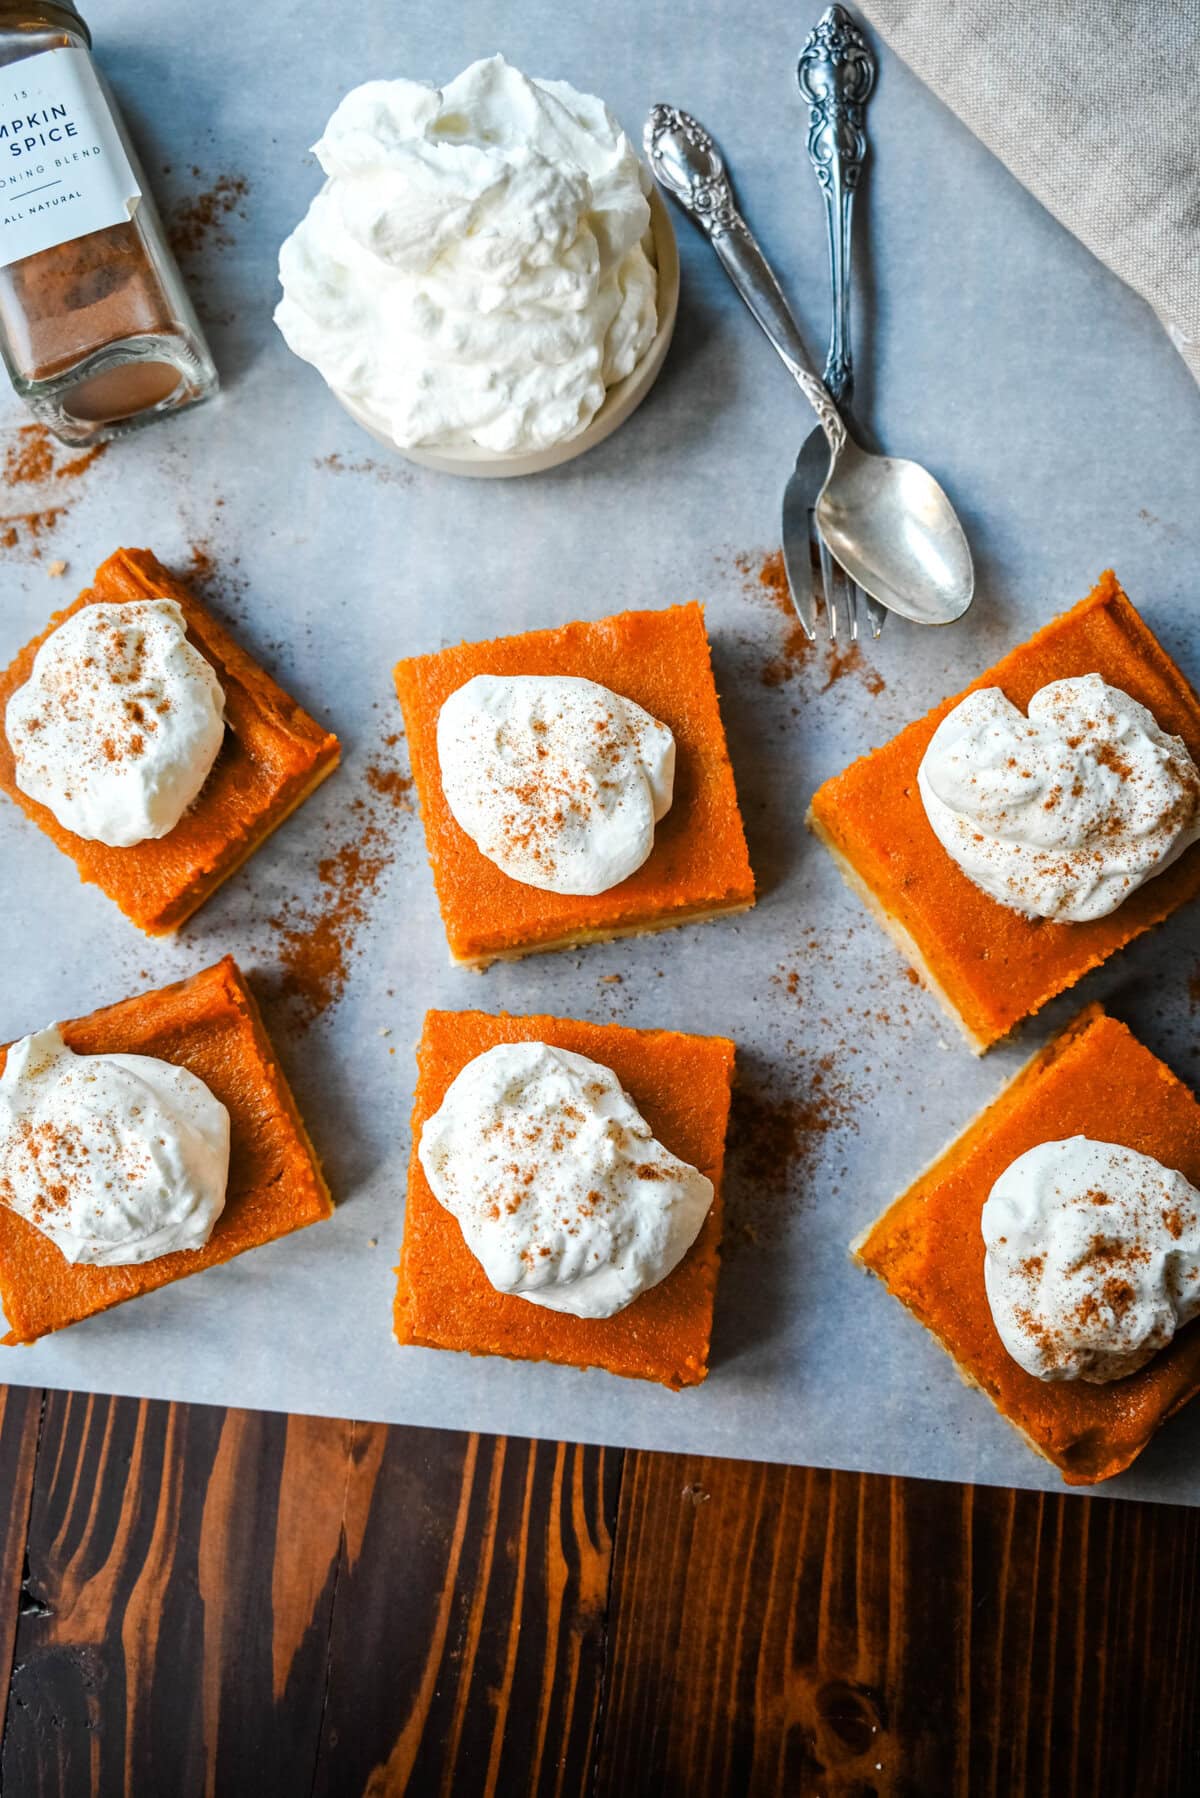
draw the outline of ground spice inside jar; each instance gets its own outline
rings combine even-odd
[[[159,279],[135,225],[124,222],[42,251],[0,270],[0,316],[22,375],[30,381],[50,380],[68,371],[86,354],[132,337],[168,333],[174,322]],[[163,397],[178,383],[179,371],[164,362],[134,362],[82,383],[70,393],[71,412],[78,417],[123,416]],[[94,410],[97,404],[110,408],[106,413]]]

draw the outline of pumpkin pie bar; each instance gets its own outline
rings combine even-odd
[[[1150,710],[1161,729],[1182,740],[1194,761],[1200,761],[1200,698],[1137,612],[1109,571],[1085,600],[1058,617],[958,694],[821,786],[812,800],[808,822],[835,858],[847,882],[858,892],[977,1050],[984,1050],[1107,957],[1200,893],[1200,843],[1139,887],[1108,915],[1081,923],[1030,917],[994,899],[964,873],[933,834],[918,790],[917,771],[937,727],[968,692],[994,686],[1023,711],[1041,687],[1064,678],[1097,674]]]
[[[417,1051],[418,1077],[412,1120],[413,1140],[394,1321],[398,1343],[606,1370],[679,1388],[700,1383],[706,1376],[721,1231],[721,1181],[734,1059],[733,1044],[724,1039],[559,1019],[431,1011]],[[497,1044],[539,1042],[586,1057],[611,1069],[662,1145],[711,1180],[715,1195],[699,1234],[674,1270],[608,1318],[586,1318],[550,1309],[494,1287],[464,1239],[459,1223],[434,1194],[417,1154],[422,1131],[465,1066]]]
[[[120,847],[80,837],[62,826],[50,810],[18,787],[13,749],[0,727],[0,786],[75,863],[82,880],[98,885],[141,929],[154,936],[175,931],[332,772],[339,758],[339,742],[293,701],[192,595],[147,550],[119,550],[98,568],[93,585],[51,621],[46,631],[24,648],[0,678],[0,725],[10,697],[29,680],[36,652],[57,628],[87,605],[173,599],[182,611],[188,640],[213,668],[225,696],[225,728],[222,746],[197,799],[167,835]]]
[[[649,931],[744,910],[754,903],[754,885],[720,713],[701,605],[694,603],[655,611],[627,612],[605,619],[456,647],[399,662],[395,673],[437,894],[452,957],[455,962],[482,967],[493,961]],[[672,730],[676,748],[674,800],[657,825],[649,858],[637,870],[606,891],[585,898],[521,883],[488,859],[455,820],[443,790],[438,753],[438,716],[449,695],[478,676],[572,676],[595,682],[635,704]]]
[[[64,1043],[78,1055],[148,1055],[190,1070],[227,1109],[230,1119],[230,1159],[224,1207],[204,1248],[170,1253],[133,1265],[72,1265],[49,1237],[9,1207],[0,1204],[0,1298],[9,1327],[4,1344],[23,1344],[152,1290],[225,1261],[329,1215],[333,1205],[313,1149],[247,983],[230,956],[188,979],[101,1009],[61,1026]],[[7,1060],[10,1045],[0,1049],[0,1074]]]
[[[1135,1150],[1200,1183],[1200,1104],[1188,1088],[1122,1025],[1093,1004],[1030,1062],[985,1110],[853,1245],[852,1252],[923,1323],[952,1357],[965,1381],[980,1388],[1037,1452],[1057,1466],[1068,1484],[1091,1484],[1111,1477],[1131,1465],[1160,1426],[1200,1391],[1200,1324],[1190,1323],[1138,1371],[1106,1384],[1036,1378],[1010,1356],[995,1327],[985,1287],[981,1212],[993,1185],[1015,1159],[1041,1143],[1081,1136]]]

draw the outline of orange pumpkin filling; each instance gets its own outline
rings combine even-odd
[[[75,863],[82,880],[98,885],[134,923],[151,935],[176,930],[337,765],[339,744],[276,684],[148,550],[119,550],[96,571],[94,586],[53,617],[46,631],[24,648],[0,678],[0,786]],[[210,662],[225,693],[226,729],[222,748],[196,802],[166,837],[119,848],[79,837],[59,824],[52,812],[17,788],[13,752],[1,725],[9,697],[29,679],[37,649],[54,630],[85,604],[141,601],[153,597],[173,598],[183,611],[189,641]]]
[[[734,1058],[734,1045],[724,1039],[558,1019],[431,1011],[417,1051],[418,1077],[412,1120],[413,1141],[395,1311],[395,1335],[404,1344],[596,1368],[677,1388],[700,1383],[706,1376],[721,1228],[721,1180]],[[466,1242],[456,1219],[435,1197],[416,1153],[422,1128],[467,1062],[499,1043],[531,1040],[579,1053],[611,1068],[657,1137],[674,1155],[700,1169],[714,1184],[714,1201],[699,1235],[682,1261],[667,1277],[608,1319],[581,1319],[495,1290]]]
[[[398,663],[395,674],[439,904],[453,959],[482,966],[495,959],[646,931],[748,908],[754,901],[754,887],[699,603],[656,611],[628,612],[593,623],[578,623],[479,644],[464,644]],[[617,886],[592,898],[556,894],[511,879],[484,856],[456,822],[443,794],[437,751],[437,718],[447,697],[480,674],[575,676],[589,679],[636,703],[670,728],[676,740],[676,775],[672,807],[656,826],[653,851],[642,867]]]
[[[65,1043],[78,1054],[127,1053],[149,1055],[189,1068],[229,1110],[231,1125],[230,1167],[225,1206],[203,1249],[175,1252],[138,1265],[102,1267],[70,1264],[47,1235],[0,1204],[0,1298],[9,1326],[5,1344],[26,1343],[139,1295],[212,1266],[331,1214],[332,1203],[313,1150],[245,979],[230,956],[221,962],[181,982],[121,1002],[61,1026]],[[7,1060],[7,1046],[0,1048],[0,1074]]]
[[[981,1211],[995,1180],[1017,1157],[1040,1143],[1080,1134],[1140,1151],[1200,1185],[1200,1104],[1186,1086],[1121,1024],[1092,1005],[1038,1055],[969,1127],[854,1245],[854,1252],[941,1342],[968,1381],[978,1385],[1038,1451],[1059,1468],[1068,1484],[1091,1484],[1128,1468],[1163,1422],[1200,1391],[1200,1324],[1189,1324],[1139,1372],[1107,1384],[1037,1380],[1008,1354],[993,1322],[985,1288]]]
[[[835,855],[847,879],[866,899],[978,1050],[986,1048],[1117,950],[1200,893],[1200,843],[1136,890],[1111,915],[1081,924],[1029,918],[995,900],[976,886],[948,855],[929,825],[917,786],[917,770],[937,726],[965,695],[958,694],[818,788],[810,807],[809,824]],[[1059,679],[1095,673],[1148,708],[1163,729],[1183,739],[1194,761],[1200,762],[1200,698],[1136,612],[1111,572],[1105,573],[1089,597],[1045,627],[963,690],[996,686],[1023,711],[1039,688]]]

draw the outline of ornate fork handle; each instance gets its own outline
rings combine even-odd
[[[647,122],[644,141],[647,157],[656,176],[682,209],[705,231],[738,292],[812,406],[836,461],[847,435],[830,392],[817,375],[777,279],[737,207],[721,155],[709,133],[689,114],[671,106],[655,105]]]
[[[824,197],[833,293],[833,308],[829,350],[824,374],[827,387],[838,400],[849,397],[853,380],[850,344],[849,295],[850,242],[853,201],[867,153],[863,110],[875,83],[876,65],[862,33],[839,4],[826,9],[806,41],[798,63],[797,80],[811,111],[807,150]]]

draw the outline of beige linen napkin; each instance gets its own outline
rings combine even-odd
[[[857,0],[862,10],[896,51],[1055,216],[1154,308],[1199,381],[1200,361],[1200,0],[990,0]]]

